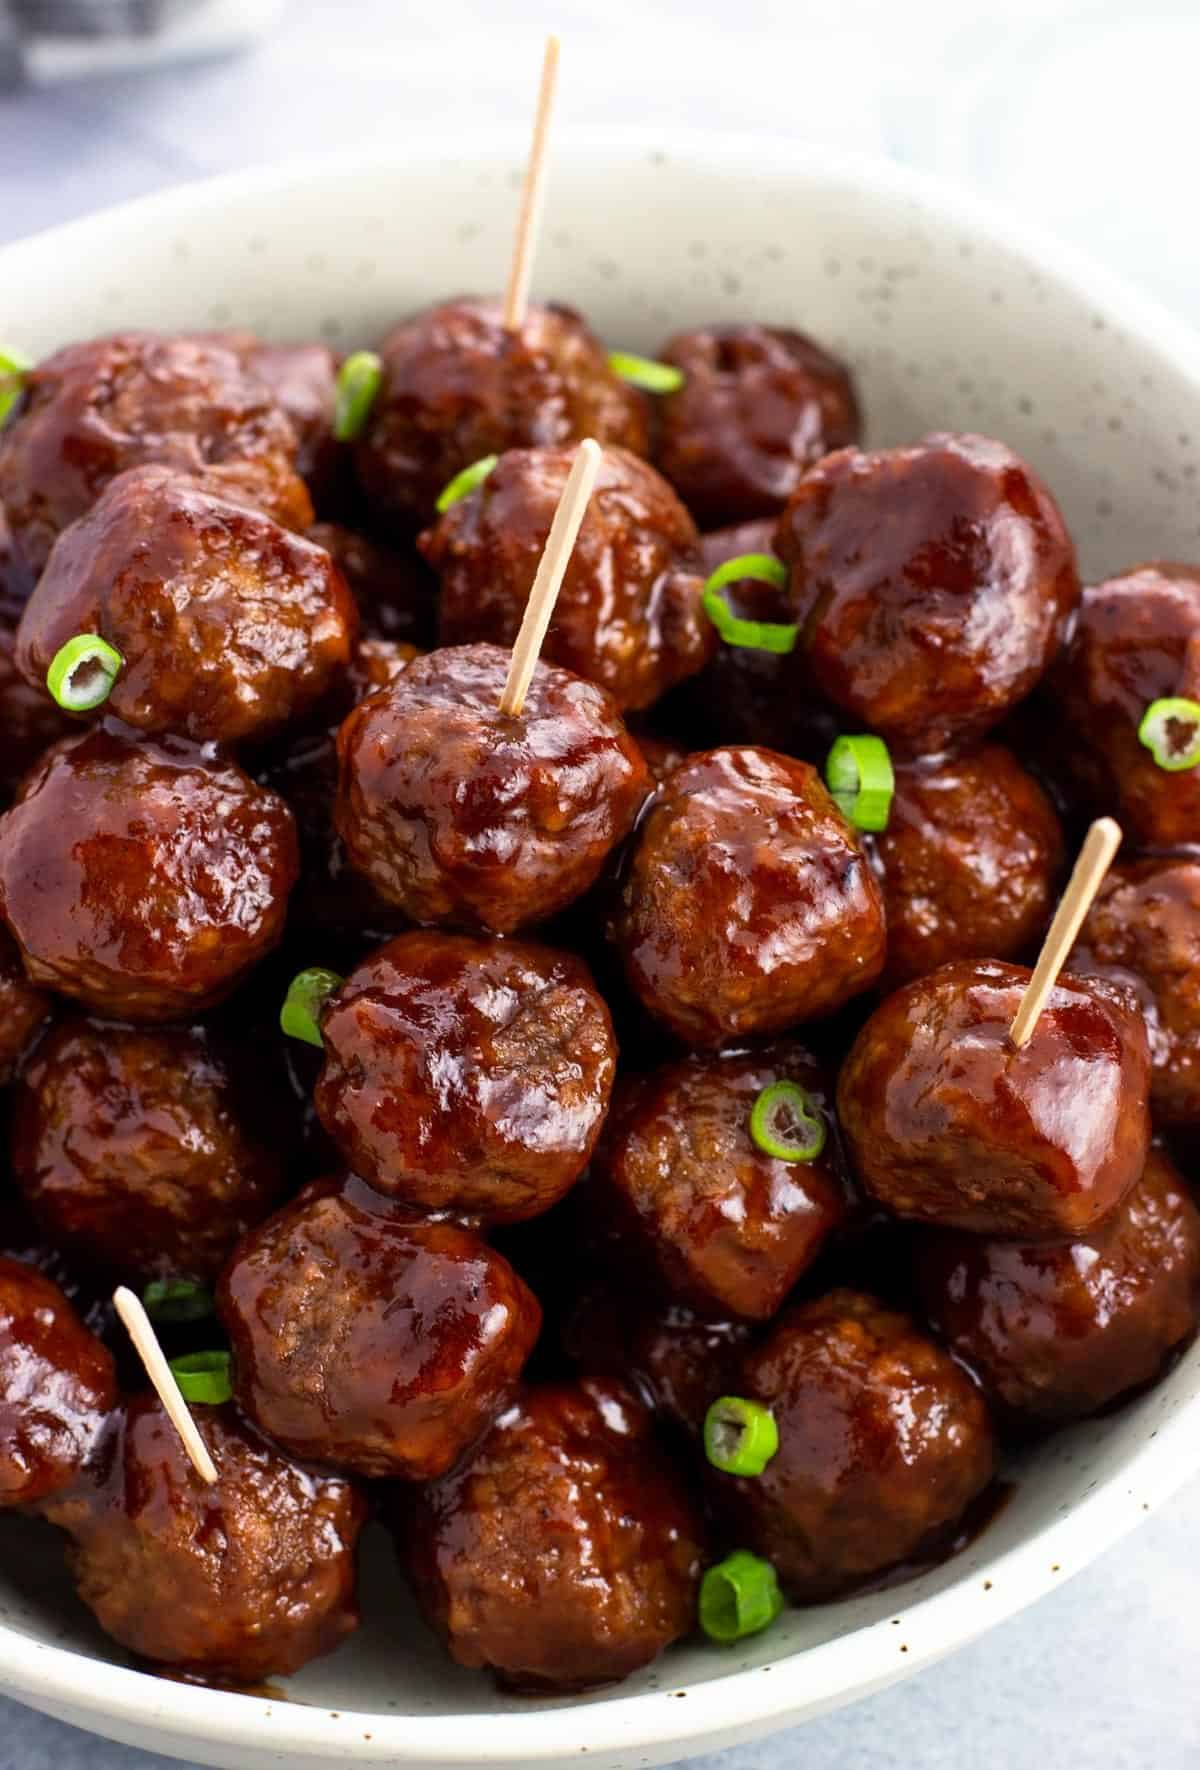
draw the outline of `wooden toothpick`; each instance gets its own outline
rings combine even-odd
[[[1092,823],[1044,942],[1035,968],[1010,1029],[1011,1042],[1019,1048],[1027,1043],[1054,987],[1102,881],[1122,841],[1122,829],[1112,818],[1104,817]]]
[[[559,39],[551,34],[546,42],[529,159],[527,164],[509,277],[503,308],[503,327],[510,332],[519,332],[524,322],[543,203],[549,129],[557,85],[560,48]]]
[[[512,716],[520,715],[555,605],[604,455],[598,442],[590,438],[581,442],[557,507],[513,649],[506,681],[499,703],[501,713]]]
[[[219,1478],[217,1469],[199,1432],[155,1334],[153,1327],[140,1299],[127,1287],[119,1287],[113,1294],[114,1307],[127,1330],[149,1378],[196,1471],[207,1484],[215,1484]]]

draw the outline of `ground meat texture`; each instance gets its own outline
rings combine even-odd
[[[1060,823],[1046,795],[1006,748],[989,745],[958,756],[897,767],[887,828],[871,844],[879,866],[887,917],[886,986],[897,986],[958,958],[1018,958],[1039,940],[1052,913],[1063,863],[1063,838]]]
[[[563,670],[539,662],[519,716],[499,711],[511,654],[495,646],[477,645],[438,650],[415,662],[384,692],[369,696],[345,721],[338,738],[340,770],[335,823],[352,863],[381,897],[421,924],[448,924],[506,934],[547,918],[580,896],[595,881],[612,849],[629,831],[651,785],[640,751],[607,692]]]
[[[105,1346],[90,1332],[59,1287],[34,1267],[0,1256],[0,1507],[27,1505],[47,1499],[77,1481],[97,1444],[107,1416],[116,1403],[117,1389],[112,1358]]]
[[[314,1097],[318,1115],[351,1167],[377,1189],[417,1207],[468,1212],[490,1221],[515,1221],[539,1215],[568,1190],[589,1160],[607,1108],[615,1070],[616,1050],[609,1013],[580,959],[522,940],[488,941],[441,933],[412,932],[398,937],[364,959],[327,1003],[320,1025],[326,1058]]]
[[[701,604],[702,580],[695,566],[696,531],[692,520],[665,480],[628,450],[607,448],[542,648],[542,657],[606,688],[623,709],[644,709],[677,683],[699,671],[715,647],[715,632]],[[510,647],[518,633],[539,561],[574,459],[573,447],[509,451],[475,491],[455,504],[419,539],[422,552],[441,577],[441,639],[447,645],[484,641]]]
[[[216,493],[258,506],[288,527],[303,530],[312,520],[311,500],[296,467],[297,440],[291,425],[265,384],[244,368],[236,352],[215,339],[130,332],[70,345],[41,362],[27,377],[21,403],[0,436],[0,500],[7,508],[10,526],[32,572],[41,573],[57,535],[89,509],[110,481],[125,470],[152,462],[203,480]]]
[[[321,343],[274,345],[257,342],[243,354],[243,361],[250,374],[265,384],[292,425],[297,440],[296,469],[315,495],[328,490],[336,474],[339,452],[333,433],[339,360],[336,353]]]
[[[631,986],[646,1008],[687,1044],[706,1046],[749,1035],[772,1033],[832,1011],[873,984],[884,961],[885,935],[882,896],[865,854],[811,766],[767,750],[728,747],[692,757],[663,783],[632,848],[610,928]]]
[[[317,703],[349,662],[357,623],[355,606],[343,578],[326,552],[260,512],[221,497],[165,468],[150,466],[131,471],[112,481],[90,511],[61,534],[18,628],[17,663],[28,683],[44,688],[48,669],[61,646],[78,633],[99,633],[124,659],[104,709],[136,729],[232,744],[271,733]]]
[[[497,1422],[473,1456],[450,1475],[418,1491],[403,1533],[403,1558],[423,1614],[460,1665],[490,1667],[504,1685],[527,1690],[578,1690],[626,1677],[692,1630],[703,1549],[700,1525],[683,1484],[652,1443],[649,1416],[622,1384],[600,1380],[531,1388]]]
[[[950,1232],[929,1232],[916,1255],[918,1290],[926,1316],[957,1357],[975,1371],[1006,1417],[1017,1424],[1054,1425],[1089,1415],[1155,1379],[1172,1350],[1193,1334],[1200,1319],[1200,1215],[1184,1180],[1163,1153],[1152,1148],[1142,1177],[1115,1212],[1083,1240],[1051,1244],[994,1240]]]
[[[11,1082],[23,1056],[50,1015],[51,999],[29,980],[16,945],[6,931],[0,928],[0,1086]]]
[[[830,700],[908,755],[933,752],[983,733],[1030,691],[1051,661],[1079,592],[1073,546],[1054,500],[1030,468],[1003,445],[981,436],[932,435],[917,446],[874,453],[848,449],[828,457],[804,475],[779,522],[775,550],[790,568],[790,592],[801,635],[796,655],[805,680],[816,680]]]
[[[742,1362],[734,1392],[770,1408],[779,1432],[779,1449],[759,1478],[712,1475],[713,1489],[736,1541],[770,1560],[786,1593],[799,1604],[825,1602],[871,1580],[896,1565],[945,1545],[968,1505],[984,1490],[993,1475],[994,1447],[987,1407],[975,1386],[953,1359],[906,1318],[858,1292],[838,1290],[788,1311]]]
[[[655,460],[703,528],[738,524],[775,514],[790,497],[807,467],[829,452],[857,442],[861,427],[855,391],[848,369],[802,333],[790,329],[753,324],[697,328],[673,336],[658,355],[684,373],[684,386],[660,402]]]
[[[1149,1140],[1149,1052],[1145,1024],[1131,995],[1102,981],[1063,974],[1023,1048],[1013,1048],[1008,1034],[1031,974],[1023,966],[960,960],[889,995],[866,1022],[844,1063],[837,1090],[838,1114],[859,1178],[879,1203],[902,1218],[984,1234],[1027,1238],[1084,1236],[1116,1207],[1142,1172]]]
[[[239,768],[182,739],[139,739],[112,721],[55,746],[26,780],[18,803],[0,818],[0,913],[19,945],[30,980],[82,1001],[94,1012],[137,1021],[185,1019],[218,1001],[279,940],[298,863],[295,825],[283,801],[251,781]]]
[[[366,635],[428,649],[435,643],[437,624],[437,579],[413,547],[403,550],[386,547],[349,528],[330,522],[321,522],[309,529],[309,539],[329,552],[345,578],[358,606],[362,630]]]
[[[424,311],[394,327],[382,343],[383,382],[355,456],[360,482],[373,511],[401,532],[410,532],[434,517],[436,498],[457,473],[480,459],[512,449],[560,447],[589,437],[643,454],[647,447],[647,409],[643,397],[611,371],[603,348],[576,312],[564,306],[530,304],[519,332],[509,332],[503,325],[501,303],[464,297]]]
[[[193,1406],[190,1410],[220,1474],[216,1486],[208,1486],[195,1474],[176,1432],[155,1397],[148,1394],[129,1401],[107,1457],[87,1486],[44,1510],[73,1539],[67,1553],[80,1596],[109,1635],[136,1655],[206,1680],[250,1684],[296,1672],[311,1659],[333,1650],[358,1624],[354,1549],[368,1509],[360,1490],[347,1479],[302,1468],[265,1442],[228,1407]]]
[[[76,729],[74,722],[61,712],[46,692],[44,682],[36,688],[29,685],[19,672],[16,662],[16,629],[0,623],[0,732],[4,735],[0,748],[0,801],[7,802],[24,777],[50,745]]]

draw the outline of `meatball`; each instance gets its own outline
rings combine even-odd
[[[542,657],[606,688],[622,709],[642,709],[701,668],[715,647],[715,632],[701,604],[702,581],[695,565],[696,529],[681,502],[653,468],[624,449],[609,448],[605,452],[542,649]],[[483,640],[510,647],[518,633],[534,578],[576,451],[570,447],[516,450],[507,453],[477,489],[450,507],[418,543],[441,579],[440,636],[447,646]]]
[[[113,1361],[107,1349],[85,1325],[60,1288],[41,1272],[16,1260],[0,1257],[0,1506],[21,1506],[44,1500],[76,1482],[96,1448],[106,1418],[116,1403],[117,1389]]]
[[[431,520],[439,494],[458,472],[484,457],[516,448],[561,446],[590,437],[644,454],[647,444],[647,414],[644,399],[610,370],[605,352],[578,313],[564,306],[530,304],[519,332],[506,330],[499,301],[462,298],[427,309],[394,327],[382,343],[383,382],[355,456],[359,478],[372,509],[403,533]]]
[[[105,705],[108,712],[137,729],[230,743],[266,735],[317,703],[349,661],[357,616],[349,589],[326,552],[257,511],[228,500],[164,467],[149,466],[117,476],[85,515],[61,533],[18,628],[17,663],[29,684],[40,687],[59,648],[78,633],[98,633],[124,660]]]
[[[0,504],[0,624],[7,625],[16,623],[33,587],[32,577],[12,535],[5,511]]]
[[[20,953],[6,931],[0,928],[0,1085],[11,1082],[25,1053],[48,1018],[51,1010],[50,998],[30,981],[21,962]]]
[[[437,624],[437,578],[414,549],[401,550],[385,547],[355,531],[331,522],[314,524],[307,537],[328,552],[346,580],[358,606],[362,629],[368,636],[428,648],[435,644]]]
[[[161,1276],[214,1280],[241,1234],[269,1211],[284,1185],[284,1141],[263,1109],[265,1082],[260,1063],[254,1076],[254,1101],[233,1053],[205,1028],[138,1028],[77,1019],[54,1027],[25,1068],[14,1099],[11,1153],[13,1176],[46,1234],[68,1252],[134,1283]]]
[[[908,754],[936,751],[984,732],[1031,690],[1050,662],[1079,593],[1073,546],[1055,502],[1031,469],[1002,444],[979,436],[934,435],[914,447],[867,454],[850,448],[828,457],[803,476],[779,522],[775,550],[790,568],[790,591],[802,638],[796,651],[806,678],[817,680],[830,700]]]
[[[397,1211],[365,1211],[345,1192],[332,1191],[291,1204],[244,1239],[222,1279],[218,1308],[235,1353],[235,1397],[258,1426],[292,1454],[370,1476],[425,1480],[444,1474],[483,1433],[510,1398],[540,1329],[540,1305],[506,1261],[469,1231],[451,1223],[412,1221]]]
[[[811,766],[766,749],[724,748],[691,757],[663,783],[630,854],[611,928],[629,983],[645,1006],[686,1043],[704,1046],[737,1037],[774,1032],[832,1011],[873,984],[884,963],[885,931],[881,893],[864,852]]]
[[[1020,1423],[1056,1424],[1091,1414],[1155,1379],[1171,1351],[1194,1332],[1200,1319],[1200,1215],[1183,1179],[1163,1153],[1151,1149],[1143,1175],[1116,1210],[1084,1239],[1053,1244],[992,1240],[948,1231],[928,1233],[916,1256],[917,1287],[926,1315],[957,1357],[977,1374],[1006,1416]]]
[[[27,377],[21,403],[0,435],[0,501],[6,506],[11,529],[34,575],[41,573],[57,535],[88,510],[111,480],[129,468],[156,462],[202,480],[216,493],[258,506],[289,528],[304,529],[312,520],[311,500],[297,472],[297,440],[291,425],[264,383],[244,369],[236,352],[216,339],[131,332],[69,345],[40,363]]]
[[[771,516],[789,499],[807,467],[831,451],[857,442],[861,427],[854,387],[847,368],[799,331],[753,324],[697,328],[675,335],[658,354],[685,374],[682,388],[662,400],[655,459],[701,526],[713,528]]]
[[[218,1001],[279,940],[298,861],[295,825],[284,803],[234,766],[179,738],[136,739],[113,721],[54,746],[26,781],[19,802],[0,818],[0,913],[19,945],[30,979],[85,1002],[95,1012],[141,1021],[185,1018]]]
[[[352,1168],[378,1190],[419,1208],[469,1212],[491,1221],[516,1221],[542,1213],[567,1191],[586,1165],[602,1126],[614,1078],[616,1050],[609,1013],[581,960],[523,940],[487,941],[447,934],[414,932],[399,936],[364,959],[326,1004],[321,1021],[325,1060],[314,1098],[321,1121]]]
[[[899,1217],[991,1235],[1031,1238],[1084,1236],[1117,1206],[1143,1170],[1149,1139],[1149,1052],[1145,1024],[1130,994],[1095,979],[1062,975],[1025,1046],[1014,1048],[1008,1034],[1031,974],[1023,966],[960,960],[900,989],[879,1006],[861,1030],[842,1068],[837,1091],[838,1113],[858,1176],[876,1200]]]
[[[333,433],[340,359],[329,346],[319,343],[279,345],[256,342],[240,354],[248,372],[266,386],[291,424],[297,440],[296,470],[316,495],[328,491],[336,475],[340,452]]]
[[[199,1678],[248,1684],[295,1672],[313,1658],[331,1651],[357,1626],[355,1547],[366,1513],[365,1499],[347,1479],[302,1468],[271,1447],[227,1407],[192,1406],[192,1415],[220,1474],[211,1487],[197,1479],[173,1425],[150,1394],[129,1401],[109,1451],[86,1486],[43,1509],[72,1539],[68,1554],[79,1595],[108,1634],[135,1654]]]
[[[596,880],[610,851],[628,832],[651,786],[643,758],[607,692],[563,670],[539,662],[519,717],[499,711],[510,654],[490,645],[437,650],[411,665],[386,692],[373,694],[348,717],[339,735],[340,774],[335,821],[351,862],[377,892],[418,923],[447,923],[506,934],[551,916],[583,893]]]
[[[861,1293],[841,1289],[787,1311],[764,1341],[744,1354],[735,1392],[770,1408],[778,1431],[779,1449],[758,1478],[713,1475],[713,1490],[738,1541],[770,1560],[787,1595],[804,1604],[827,1601],[945,1543],[970,1503],[986,1488],[993,1474],[993,1439],[987,1409],[976,1387],[953,1359],[906,1318]]]
[[[49,746],[76,729],[74,722],[62,713],[46,692],[44,681],[36,688],[30,686],[19,672],[16,662],[16,629],[0,623],[0,730],[3,734],[3,743],[0,747],[0,801],[7,802],[22,780]]]
[[[888,943],[884,982],[889,988],[929,973],[945,962],[965,958],[1011,959],[1038,941],[1053,910],[1063,859],[1061,824],[1045,794],[1005,748],[989,745],[958,757],[899,766],[886,830],[874,839],[886,910]]]
[[[490,1667],[505,1685],[526,1690],[577,1690],[619,1679],[644,1666],[693,1627],[702,1552],[701,1530],[686,1490],[652,1443],[649,1415],[619,1383],[589,1381],[531,1389],[500,1418],[474,1454],[453,1473],[417,1491],[403,1530],[402,1555],[423,1614],[460,1665]]]
[[[826,1080],[812,1054],[795,1042],[779,1041],[749,1053],[691,1058],[620,1081],[589,1180],[588,1203],[613,1229],[626,1268],[647,1267],[670,1294],[703,1311],[761,1320],[771,1318],[846,1212],[847,1184]],[[750,1134],[751,1111],[763,1090],[782,1082],[804,1093],[804,1113],[824,1128],[825,1145],[812,1161],[777,1159],[761,1148]]]

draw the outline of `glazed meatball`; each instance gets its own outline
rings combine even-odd
[[[812,766],[767,750],[729,747],[691,757],[663,783],[629,857],[611,930],[629,982],[644,1006],[686,1043],[703,1046],[747,1035],[771,1033],[830,1012],[872,985],[884,964],[884,912],[878,884],[857,838],[841,817]]]
[[[696,527],[667,483],[649,465],[624,449],[608,448],[604,455],[542,649],[542,657],[606,688],[622,709],[642,709],[701,668],[715,646],[715,632],[701,604],[702,581],[695,566]],[[576,451],[571,448],[509,451],[477,489],[451,506],[420,540],[421,549],[441,578],[440,628],[443,645],[484,641],[511,647],[518,633],[534,578]]]
[[[228,763],[179,738],[137,739],[113,721],[55,745],[25,782],[19,802],[0,818],[0,913],[20,947],[30,979],[81,1000],[94,1012],[140,1021],[186,1018],[221,999],[242,975],[276,944],[283,930],[287,896],[299,867],[295,827],[285,804]]]
[[[346,579],[358,607],[362,629],[366,635],[428,649],[436,643],[437,615],[437,578],[413,547],[404,551],[388,548],[351,529],[329,522],[315,524],[308,532],[308,538],[328,552]]]
[[[588,1183],[587,1202],[611,1227],[626,1270],[648,1269],[669,1294],[708,1313],[769,1320],[846,1212],[847,1186],[826,1078],[810,1053],[795,1042],[779,1041],[750,1053],[692,1058],[620,1081]],[[813,1160],[779,1159],[764,1151],[750,1134],[751,1112],[762,1091],[781,1082],[801,1091],[806,1120],[821,1127],[825,1144]]]
[[[236,1054],[204,1027],[142,1029],[86,1019],[61,1023],[42,1041],[19,1081],[14,1102],[11,1155],[14,1178],[48,1237],[70,1253],[134,1283],[161,1276],[214,1280],[241,1234],[269,1211],[284,1186],[285,1142],[263,1104],[270,1087],[260,1062],[251,1088],[244,1080],[247,1052]]]
[[[1046,795],[1005,748],[991,744],[957,757],[897,767],[887,827],[872,844],[880,869],[886,913],[888,945],[884,981],[889,988],[931,972],[944,963],[961,958],[1013,959],[1037,942],[1052,912],[1063,859],[1062,827]]]
[[[935,751],[984,732],[1031,690],[1050,662],[1079,593],[1073,546],[1053,498],[1028,466],[1000,443],[978,436],[933,435],[914,447],[868,454],[850,448],[828,457],[804,475],[779,522],[775,549],[789,567],[791,598],[802,636],[796,653],[806,678],[816,680],[831,701],[909,755]]]
[[[16,660],[16,629],[0,624],[0,730],[3,734],[3,743],[0,747],[0,802],[7,802],[24,777],[51,745],[76,729],[74,722],[62,713],[46,692],[44,682],[36,688],[30,686],[18,670]]]
[[[616,1051],[609,1013],[581,960],[523,940],[486,941],[448,934],[414,932],[399,936],[366,958],[327,1002],[320,1022],[325,1060],[314,1099],[321,1121],[353,1169],[379,1190],[416,1207],[467,1212],[492,1221],[514,1221],[540,1214],[566,1192],[586,1165],[599,1134],[613,1083]]]
[[[42,362],[28,374],[21,402],[0,436],[0,501],[6,506],[12,531],[32,572],[41,573],[57,535],[89,509],[110,481],[128,469],[148,463],[162,464],[204,481],[213,492],[260,507],[288,528],[304,529],[312,520],[311,501],[297,470],[297,440],[291,425],[264,383],[247,372],[235,351],[215,339],[130,332],[70,345]]]
[[[322,343],[278,345],[255,342],[241,355],[248,372],[267,387],[290,422],[297,440],[296,469],[314,494],[328,491],[335,476],[339,451],[333,433],[339,366],[337,354]]]
[[[1155,1379],[1173,1348],[1193,1334],[1200,1319],[1200,1214],[1180,1174],[1160,1151],[1151,1149],[1143,1175],[1118,1208],[1085,1239],[1053,1244],[993,1240],[951,1232],[928,1232],[916,1258],[918,1289],[926,1315],[957,1357],[973,1370],[1007,1416],[1019,1423],[1056,1424],[1091,1414]]]
[[[520,331],[510,333],[503,325],[501,303],[464,297],[423,311],[395,327],[382,343],[383,383],[356,454],[359,477],[373,511],[404,533],[433,518],[437,497],[456,474],[482,458],[512,449],[560,447],[590,437],[644,454],[647,443],[647,414],[642,396],[611,372],[604,350],[577,313],[564,306],[530,304]]]
[[[475,1453],[453,1473],[417,1491],[403,1530],[403,1557],[423,1613],[460,1665],[490,1667],[504,1685],[527,1690],[578,1690],[628,1676],[692,1629],[702,1550],[701,1530],[685,1489],[652,1442],[649,1417],[631,1394],[618,1383],[589,1381],[531,1389],[501,1417]]]
[[[1061,975],[1025,1046],[1014,1048],[1008,1033],[1031,975],[1023,966],[960,960],[893,993],[877,1008],[859,1034],[840,1073],[836,1104],[857,1175],[877,1201],[899,1217],[986,1234],[1027,1238],[1084,1236],[1118,1205],[1143,1170],[1149,1139],[1149,1052],[1145,1024],[1129,992],[1094,979]]]
[[[805,469],[823,456],[859,440],[860,420],[854,388],[847,368],[803,334],[790,329],[753,324],[699,328],[675,335],[658,355],[684,372],[684,385],[661,402],[655,460],[703,528],[741,523],[775,514],[794,491]]]
[[[148,1394],[129,1401],[114,1440],[86,1487],[43,1509],[72,1539],[68,1555],[80,1597],[110,1636],[138,1656],[205,1680],[249,1684],[292,1672],[336,1647],[358,1624],[354,1549],[367,1512],[364,1498],[348,1479],[303,1469],[267,1444],[228,1407],[194,1406],[190,1410],[220,1475],[216,1486],[206,1486],[195,1474],[177,1434],[155,1397]]]
[[[44,1500],[77,1482],[95,1450],[107,1416],[116,1403],[117,1391],[112,1358],[105,1346],[90,1332],[58,1285],[32,1267],[8,1258],[0,1258],[0,1507],[21,1506]]]
[[[6,931],[0,928],[0,1086],[11,1082],[22,1058],[49,1017],[51,1006],[49,997],[30,982],[21,961],[20,953]]]
[[[488,1427],[510,1398],[540,1328],[538,1301],[499,1254],[466,1229],[450,1223],[412,1221],[393,1207],[367,1211],[345,1192],[332,1191],[304,1197],[244,1238],[222,1280],[218,1307],[235,1355],[235,1395],[250,1419],[292,1454],[370,1476],[425,1480],[444,1474]]]
[[[124,659],[104,709],[130,726],[153,733],[178,732],[202,742],[261,738],[315,705],[349,663],[357,613],[347,586],[327,553],[260,512],[229,501],[165,468],[149,465],[113,479],[89,512],[61,533],[18,627],[17,664],[30,685],[42,687],[59,648],[78,633],[97,633]]]
[[[992,1477],[994,1453],[988,1410],[975,1386],[947,1353],[915,1328],[908,1318],[857,1292],[840,1290],[786,1312],[764,1342],[745,1353],[735,1392],[770,1408],[779,1434],[779,1449],[758,1478],[713,1475],[713,1489],[737,1540],[772,1562],[784,1591],[799,1604],[821,1603],[865,1583],[888,1569],[941,1546]]]
[[[5,626],[16,623],[33,587],[33,579],[13,538],[5,511],[0,504],[0,624]]]
[[[496,646],[478,645],[438,650],[412,664],[386,692],[372,695],[349,716],[338,735],[340,770],[335,822],[351,862],[381,896],[418,923],[455,925],[504,933],[544,920],[577,898],[595,881],[612,849],[628,832],[651,786],[642,756],[607,692],[563,670],[539,662],[519,716],[499,711],[511,656]]]

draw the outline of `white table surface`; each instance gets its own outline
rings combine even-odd
[[[255,54],[139,76],[112,76],[0,98],[0,240],[187,177],[318,149],[394,139],[421,127],[524,119],[535,82],[540,36],[551,23],[565,38],[560,125],[645,122],[780,133],[874,151],[948,173],[1034,214],[1191,315],[1200,311],[1200,230],[1195,225],[1195,80],[1200,61],[1200,5],[1191,0],[837,0],[655,1],[558,0],[550,9],[522,0],[291,0],[281,29]],[[710,1770],[997,1770],[1045,1762],[1069,1770],[1195,1770],[1200,1758],[1200,1483],[1069,1586],[943,1664],[872,1700],[769,1741],[699,1761]],[[108,1745],[0,1700],[0,1770],[150,1770],[169,1761]],[[0,335],[8,308],[20,292],[0,289]]]

